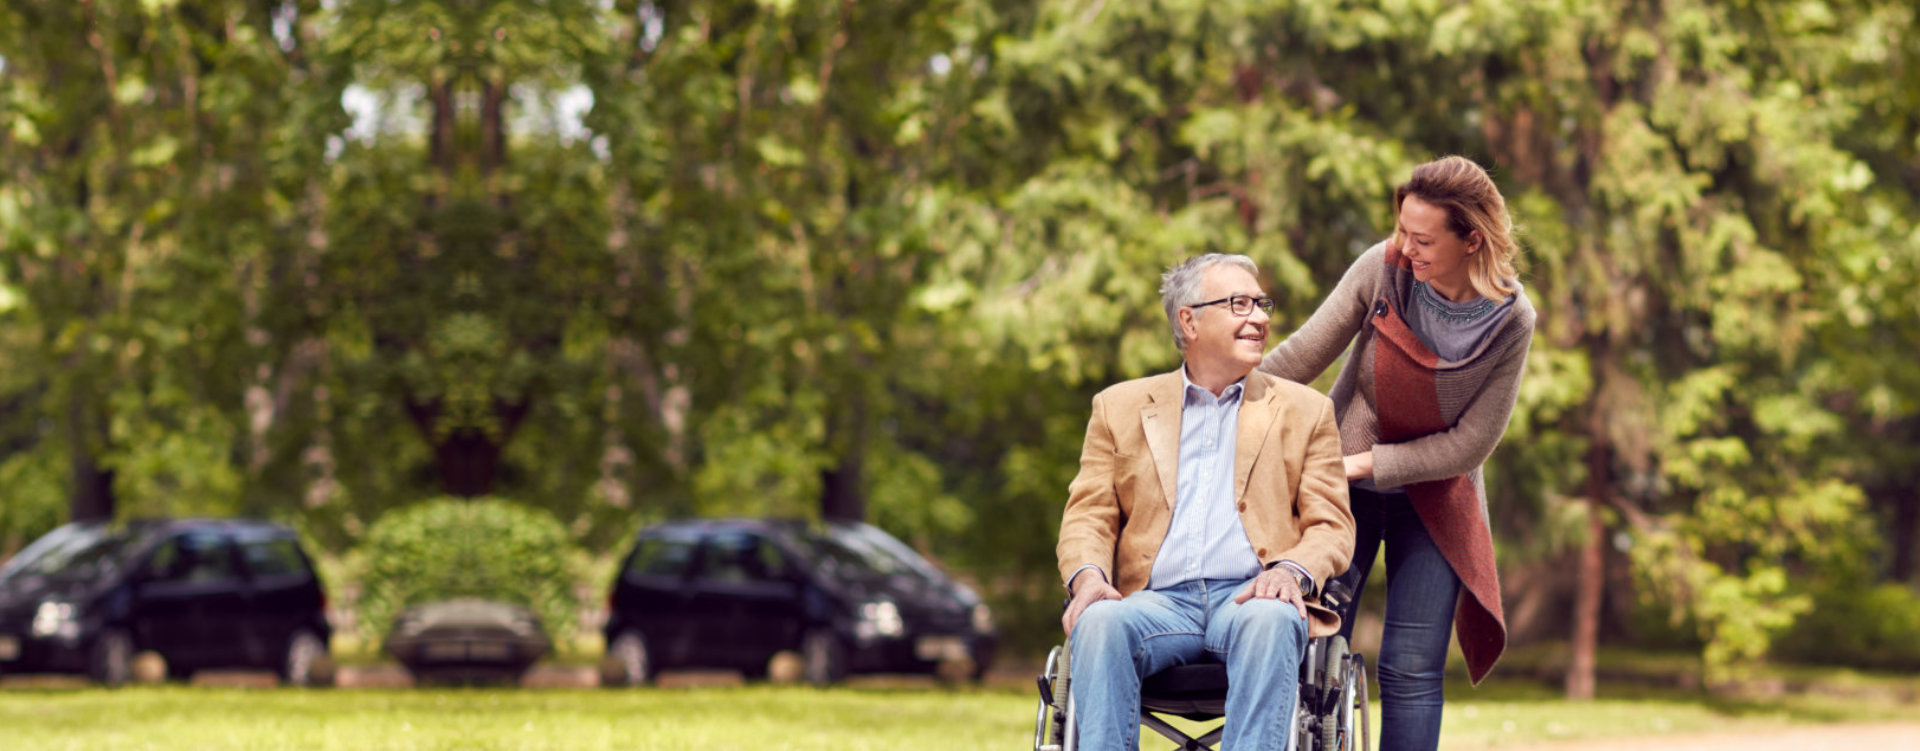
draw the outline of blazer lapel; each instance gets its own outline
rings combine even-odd
[[[1166,505],[1171,510],[1176,500],[1180,431],[1184,398],[1181,374],[1177,371],[1166,376],[1149,391],[1150,402],[1142,411],[1142,427],[1160,479]]]
[[[1235,501],[1243,499],[1248,488],[1252,470],[1264,447],[1264,442],[1274,421],[1277,400],[1271,398],[1272,392],[1264,375],[1256,371],[1247,376],[1243,390],[1236,437],[1235,480]]]

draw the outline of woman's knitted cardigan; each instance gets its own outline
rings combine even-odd
[[[1402,316],[1414,303],[1414,277],[1409,260],[1383,242],[1363,253],[1308,322],[1264,357],[1260,370],[1304,384],[1316,379],[1352,344],[1353,348],[1331,391],[1345,455],[1372,450],[1376,486],[1405,489],[1434,540],[1463,583],[1455,618],[1456,635],[1475,685],[1486,676],[1504,649],[1507,636],[1480,469],[1507,429],[1537,315],[1522,291],[1502,324],[1462,360],[1444,361],[1419,341]]]

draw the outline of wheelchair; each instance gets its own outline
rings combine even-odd
[[[1291,711],[1288,751],[1365,751],[1370,748],[1369,709],[1364,656],[1350,652],[1346,638],[1336,635],[1310,639],[1300,670],[1299,697]],[[1194,721],[1221,720],[1225,715],[1227,672],[1223,662],[1204,662],[1165,669],[1142,680],[1140,723],[1178,745],[1175,751],[1207,751],[1217,746],[1224,732],[1224,722],[1195,737],[1172,725],[1167,718],[1178,717]],[[1040,699],[1035,718],[1034,751],[1074,751],[1077,747],[1077,720],[1070,689],[1072,677],[1070,643],[1052,648],[1038,682]],[[1335,595],[1342,587],[1332,586],[1322,598],[1322,603],[1349,618],[1348,598]]]

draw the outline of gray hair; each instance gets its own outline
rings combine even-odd
[[[1234,254],[1208,253],[1192,257],[1170,269],[1162,275],[1161,295],[1175,345],[1183,353],[1188,343],[1179,323],[1177,313],[1182,308],[1199,302],[1199,292],[1206,270],[1216,265],[1226,265],[1240,268],[1257,277],[1258,273],[1257,265],[1249,256]]]

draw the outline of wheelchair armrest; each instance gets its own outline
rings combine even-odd
[[[1352,591],[1343,577],[1335,577],[1327,582],[1321,595],[1321,604],[1329,609],[1342,613],[1344,618],[1344,607],[1352,601]]]

